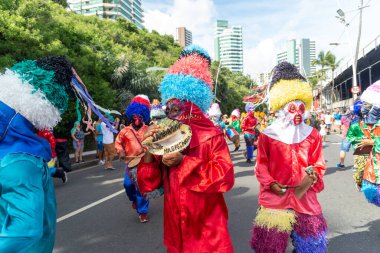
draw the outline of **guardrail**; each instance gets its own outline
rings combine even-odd
[[[358,60],[361,58],[362,58],[372,50],[380,45],[380,35],[377,36],[377,37],[365,46],[359,51]],[[345,64],[336,69],[334,75],[335,77],[339,75],[347,69],[351,67],[353,61],[352,56]]]

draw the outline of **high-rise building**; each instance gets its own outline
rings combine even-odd
[[[271,73],[256,73],[254,79],[259,86],[269,84],[271,79]]]
[[[215,28],[215,36],[214,40],[215,58],[216,60],[221,62],[222,66],[229,68],[232,72],[243,72],[243,49],[242,30],[242,26],[233,26],[229,27],[228,21],[224,20],[217,20]]]
[[[191,44],[192,44],[192,32],[188,30],[184,27],[179,27],[178,29],[177,27],[176,37],[176,41],[183,47],[185,47]]]
[[[141,6],[141,0],[68,0],[67,2],[69,5],[70,9],[79,14],[86,15],[86,16],[95,15],[101,18],[107,19],[111,19],[124,18],[136,24],[136,27],[143,28],[143,10]]]
[[[310,39],[304,39],[299,40],[299,44],[298,45],[295,39],[287,41],[287,49],[277,54],[277,63],[284,62],[282,61],[287,61],[297,66],[297,67],[301,73],[306,76],[310,76],[316,71],[315,66],[312,66],[312,62],[316,57],[315,45],[315,41],[310,41]]]

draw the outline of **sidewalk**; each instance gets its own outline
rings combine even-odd
[[[74,153],[73,153],[69,155],[71,164],[71,170],[76,170],[85,168],[93,166],[98,164],[99,160],[99,159],[96,158],[96,150],[91,150],[93,151],[89,151],[83,152],[83,158],[84,162],[80,163],[75,163],[75,161],[74,157],[75,157]]]

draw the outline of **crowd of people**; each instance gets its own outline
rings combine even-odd
[[[247,163],[251,164],[260,186],[258,197],[259,207],[252,226],[251,249],[258,253],[284,253],[290,236],[296,253],[309,252],[322,253],[327,251],[327,223],[317,196],[325,188],[323,177],[326,171],[326,165],[322,149],[327,135],[335,132],[342,135],[340,159],[336,167],[343,168],[346,154],[352,144],[355,164],[354,180],[369,202],[380,207],[380,175],[379,171],[380,139],[380,108],[377,101],[380,95],[380,82],[371,85],[353,105],[342,113],[338,108],[332,112],[315,111],[309,114],[313,100],[311,87],[294,65],[283,61],[274,68],[271,82],[268,87],[269,111],[258,111],[258,104],[247,103],[243,114],[237,107],[228,115],[223,115],[218,104],[213,102],[213,84],[210,68],[211,60],[205,49],[192,45],[183,49],[179,58],[168,70],[159,89],[163,105],[157,100],[152,101],[145,95],[136,95],[125,110],[125,119],[114,118],[109,112],[94,103],[86,88],[69,62],[64,57],[51,57],[18,63],[0,77],[0,88],[7,87],[6,94],[0,92],[0,252],[52,252],[54,246],[56,215],[55,196],[51,176],[60,176],[65,183],[68,178],[64,170],[56,166],[55,139],[50,130],[54,128],[67,108],[69,94],[74,93],[82,102],[86,101],[85,111],[93,110],[99,118],[93,125],[91,119],[81,121],[88,126],[83,130],[79,116],[71,132],[76,163],[83,162],[84,136],[94,133],[99,164],[104,165],[104,170],[114,170],[112,162],[117,154],[124,162],[124,186],[127,196],[141,223],[149,222],[149,201],[164,195],[164,243],[168,252],[218,252],[229,253],[234,251],[228,228],[228,210],[223,194],[234,186],[234,168],[230,153],[239,151],[242,136],[246,145],[245,155]],[[228,150],[228,142],[234,143],[234,150]],[[149,148],[145,143],[149,140],[156,143]]]

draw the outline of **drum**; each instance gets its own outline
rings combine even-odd
[[[137,156],[133,157],[133,159],[129,161],[127,165],[129,167],[127,168],[132,168],[137,167],[137,166],[140,162],[142,158],[145,154],[146,153],[143,153]]]

